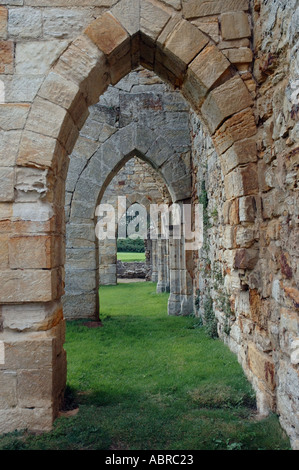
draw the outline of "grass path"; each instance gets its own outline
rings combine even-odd
[[[134,261],[140,262],[144,262],[145,260],[145,255],[144,251],[143,253],[123,252],[118,252],[117,255],[117,259],[124,262],[136,262]]]
[[[221,341],[209,339],[193,317],[167,317],[167,294],[155,294],[155,285],[150,282],[100,287],[102,328],[89,329],[80,321],[68,323],[65,348],[68,356],[68,389],[77,401],[80,410],[75,416],[59,418],[55,423],[53,431],[39,436],[33,436],[26,433],[15,433],[0,437],[0,449],[20,448],[31,449],[48,449],[157,450],[284,449],[289,448],[289,442],[281,430],[277,417],[273,415],[262,421],[255,420],[254,395],[235,357]]]

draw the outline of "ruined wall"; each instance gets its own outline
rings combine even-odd
[[[202,318],[210,335],[219,335],[238,356],[239,360],[257,392],[259,410],[264,414],[270,409],[278,413],[281,422],[291,438],[294,447],[298,448],[298,409],[297,400],[299,387],[298,368],[299,299],[298,282],[298,165],[299,159],[298,138],[299,80],[298,29],[299,23],[298,2],[268,1],[256,1],[251,3],[253,8],[253,34],[254,67],[243,67],[241,74],[252,83],[251,91],[256,100],[255,116],[258,127],[257,147],[258,151],[258,190],[250,196],[242,197],[238,206],[230,202],[229,194],[225,189],[226,167],[230,165],[229,160],[222,166],[206,129],[194,114],[192,118],[193,132],[194,201],[201,201],[206,207],[204,220],[206,241],[197,258],[194,280],[195,309]],[[246,247],[253,253],[253,270],[236,270],[235,250],[241,245]],[[295,15],[289,14],[292,8]]]
[[[299,244],[298,215],[299,125],[299,1],[274,1],[255,1],[253,5],[254,42],[253,47],[255,57],[254,74],[258,87],[256,106],[256,121],[258,125],[258,149],[259,187],[261,199],[259,240],[260,246],[259,275],[249,280],[249,298],[258,326],[256,334],[258,350],[252,358],[253,367],[258,368],[257,360],[260,353],[271,355],[275,370],[276,396],[275,405],[283,425],[298,449],[298,433],[299,418],[298,414],[299,364],[299,295],[298,248]]]

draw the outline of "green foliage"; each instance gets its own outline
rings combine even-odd
[[[218,209],[215,207],[213,211],[211,213],[211,217],[215,220],[213,221],[217,221],[218,217]]]
[[[218,323],[214,313],[213,302],[212,298],[209,295],[204,302],[204,324],[205,330],[208,336],[213,339],[218,337],[217,324]]]
[[[208,211],[208,195],[206,189],[205,181],[203,179],[201,186],[201,191],[199,195],[199,203],[202,204],[203,208],[203,219],[204,235],[205,240],[206,238],[206,230],[210,227]]]
[[[144,253],[145,251],[145,247],[144,240],[139,238],[135,240],[128,238],[124,239],[118,239],[117,242],[117,251],[120,252],[140,253]]]
[[[263,420],[255,420],[254,394],[234,354],[219,340],[210,340],[201,328],[193,328],[195,317],[173,317],[167,315],[168,294],[155,294],[156,285],[152,283],[133,283],[114,286],[104,286],[100,288],[101,319],[103,328],[89,328],[84,325],[84,320],[67,322],[66,341],[65,345],[68,361],[68,386],[64,408],[71,411],[78,406],[78,414],[58,418],[51,433],[35,434],[20,432],[0,436],[0,449],[65,450],[226,450],[289,449],[289,441],[281,430],[277,416],[273,415]]]

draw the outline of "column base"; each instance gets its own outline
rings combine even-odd
[[[54,421],[57,416],[63,400],[66,383],[66,353],[63,348],[65,333],[65,323],[63,319],[58,325],[47,331],[26,333],[4,332],[0,335],[1,354],[0,373],[0,433],[11,432],[15,430],[44,431],[50,430]]]

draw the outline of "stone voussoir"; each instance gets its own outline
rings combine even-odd
[[[183,94],[194,104],[196,109],[200,109],[201,106],[208,92],[221,76],[227,72],[230,67],[230,63],[215,45],[209,45],[201,51],[189,65],[184,83],[183,82],[182,90]]]

